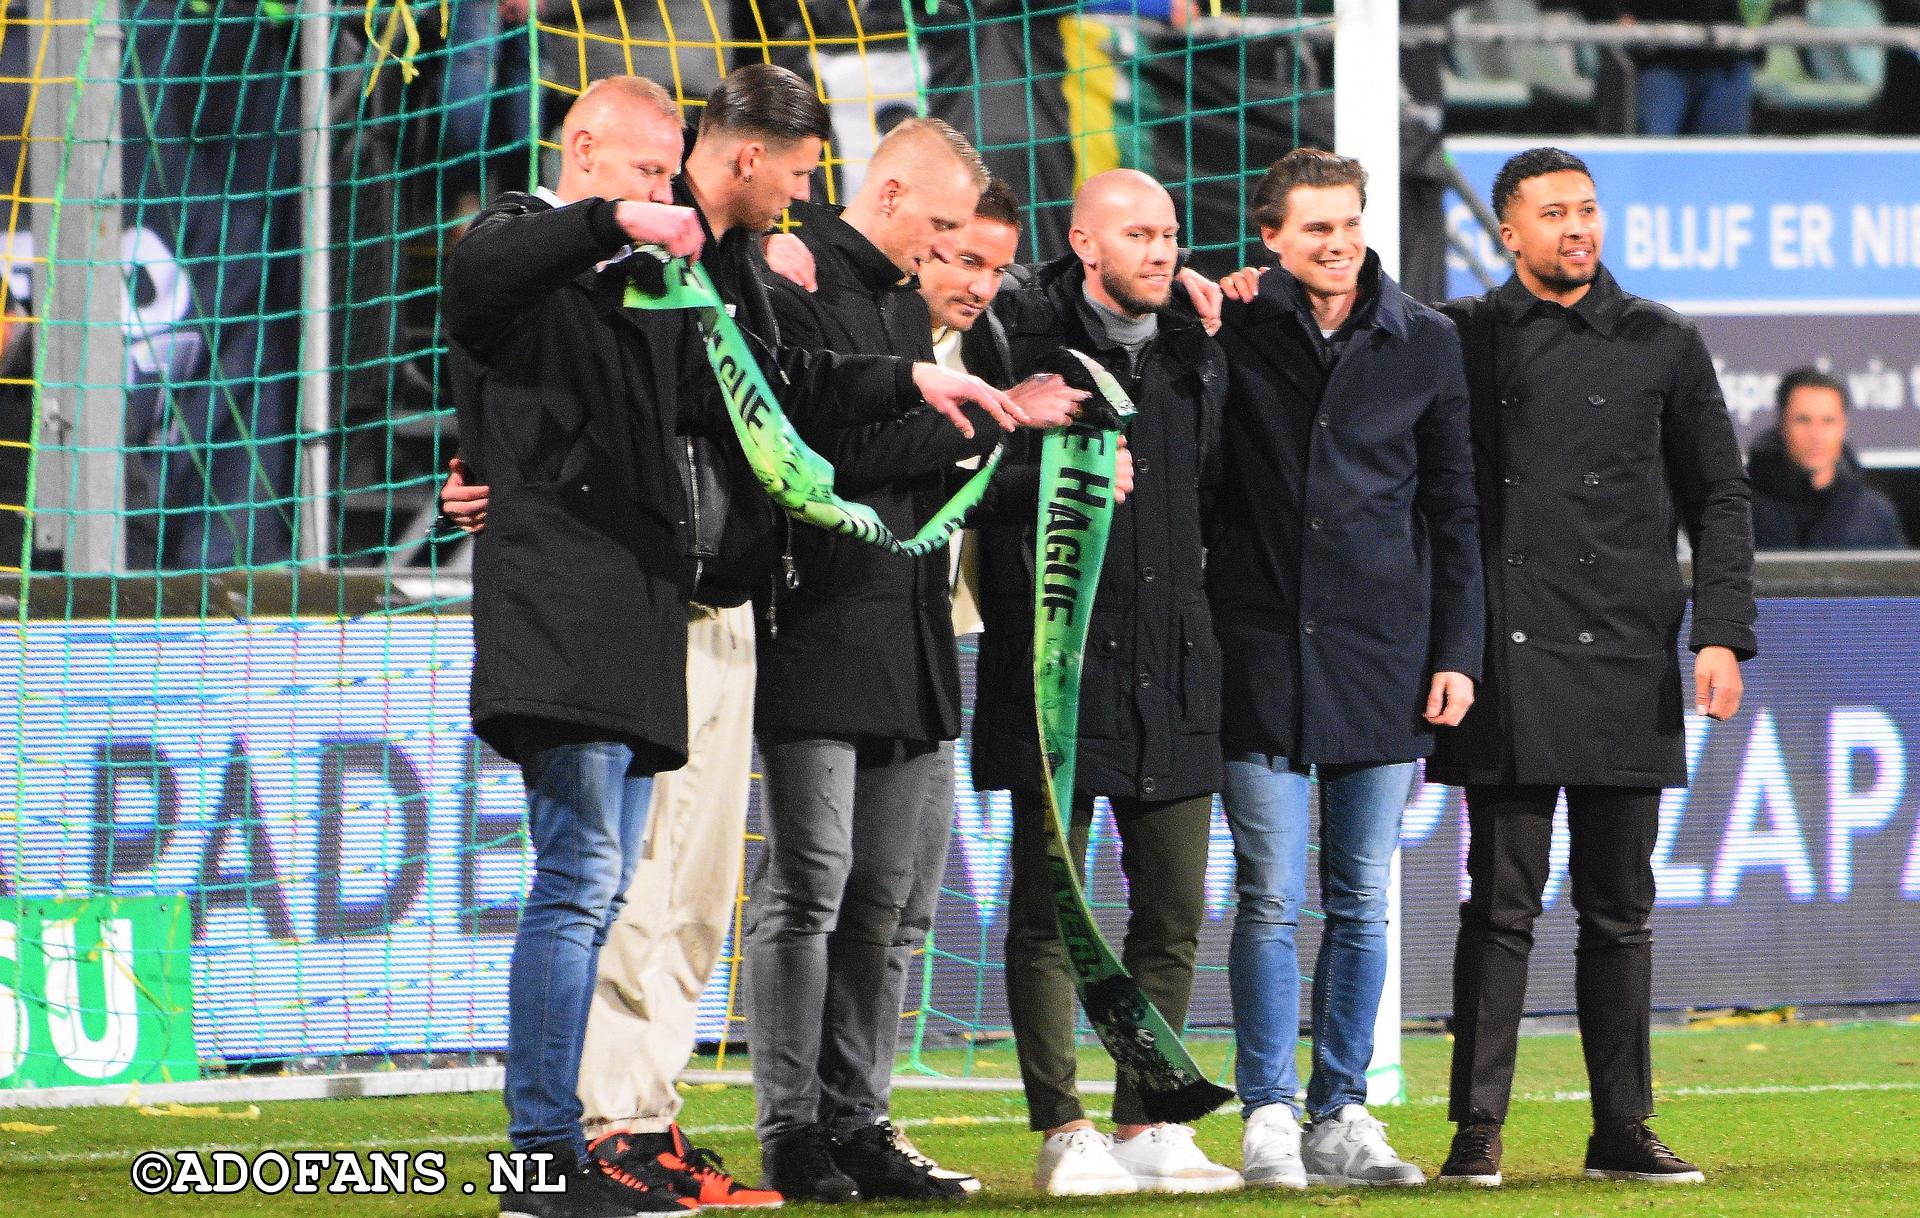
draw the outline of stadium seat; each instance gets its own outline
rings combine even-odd
[[[1561,43],[1490,45],[1456,37],[1450,49],[1443,84],[1447,106],[1502,119],[1499,125],[1536,130],[1575,124],[1585,126],[1595,100],[1596,85],[1592,55],[1583,56],[1572,44]],[[1578,14],[1556,10],[1543,11],[1536,0],[1481,0],[1455,13],[1451,22],[1456,29],[1473,23],[1524,24],[1565,28],[1583,24]]]
[[[1883,48],[1826,46],[1801,49],[1777,46],[1770,48],[1755,81],[1756,107],[1766,116],[1791,129],[1805,129],[1811,126],[1865,126],[1884,82],[1886,58]],[[1825,28],[1873,28],[1882,24],[1882,10],[1877,0],[1808,0],[1806,23]]]

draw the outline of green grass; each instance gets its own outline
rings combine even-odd
[[[1429,1190],[1374,1193],[1317,1189],[1305,1194],[1261,1192],[1211,1197],[1061,1201],[1033,1195],[1029,1180],[1035,1146],[1018,1093],[897,1092],[894,1112],[929,1153],[980,1173],[988,1191],[963,1207],[974,1216],[1022,1213],[1197,1215],[1218,1218],[1339,1208],[1374,1215],[1668,1215],[1851,1218],[1920,1216],[1920,1024],[1772,1026],[1655,1034],[1658,1130],[1709,1173],[1704,1189],[1586,1183],[1579,1174],[1588,1114],[1577,1038],[1551,1034],[1523,1040],[1517,1098],[1507,1130],[1506,1187],[1493,1193]],[[43,1132],[0,1131],[0,1212],[14,1218],[271,1214],[493,1216],[483,1155],[499,1147],[504,1121],[497,1094],[262,1104],[257,1119],[141,1115],[136,1109],[0,1110],[0,1124],[19,1121],[56,1128]],[[143,1149],[184,1148],[445,1150],[449,1190],[440,1196],[141,1196],[129,1185],[129,1164]],[[1398,1150],[1433,1171],[1443,1157],[1449,1135],[1442,1097],[1449,1046],[1442,1038],[1408,1037],[1404,1046],[1412,1102],[1382,1112]],[[684,1120],[745,1179],[757,1174],[750,1092],[743,1088],[698,1088],[689,1093]],[[1225,1112],[1199,1123],[1201,1143],[1219,1160],[1237,1164],[1239,1120]],[[976,1051],[977,1074],[1012,1074],[1011,1046],[1000,1044]],[[1226,1047],[1217,1041],[1197,1045],[1202,1060],[1218,1066]],[[1087,1076],[1100,1075],[1100,1054],[1089,1050]]]

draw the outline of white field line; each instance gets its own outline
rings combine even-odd
[[[490,1133],[387,1138],[321,1147],[297,1142],[258,1142],[206,1143],[190,1148],[203,1154],[219,1151],[249,1153],[270,1150],[315,1149],[370,1152],[409,1149],[438,1149],[455,1146],[489,1145],[505,1149],[504,1136]],[[1820,1094],[1920,1091],[1920,1081],[1856,1082],[1804,1085],[1656,1088],[1656,1098],[1714,1098]],[[0,1163],[15,1167],[130,1160],[129,1151],[8,1151],[0,1153]],[[904,1127],[917,1130],[1026,1123],[1025,1115],[941,1116],[901,1122]],[[1591,1097],[1587,1091],[1524,1092],[1513,1097],[1516,1103],[1584,1103]],[[753,1132],[752,1124],[700,1125],[695,1132],[702,1135],[735,1135]],[[1445,1096],[1430,1096],[1410,1101],[1410,1106],[1429,1107],[1445,1104]],[[1112,1083],[1081,1083],[1081,1091],[1112,1091]],[[942,1080],[925,1079],[906,1089],[932,1090],[923,1084]],[[1107,1118],[1109,1112],[1090,1110],[1089,1116]],[[896,1079],[896,1090],[909,1080]],[[156,1133],[163,1133],[165,1127],[157,1124]]]

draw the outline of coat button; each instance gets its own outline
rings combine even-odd
[[[1144,457],[1139,457],[1134,460],[1134,469],[1137,474],[1142,474],[1148,472],[1151,467],[1149,459]]]
[[[1330,414],[1322,412],[1317,419],[1317,424],[1322,428],[1326,428],[1330,426],[1331,419]]]
[[[1317,624],[1315,620],[1309,619],[1302,624],[1302,629],[1303,633],[1310,635],[1315,632]]]
[[[1324,529],[1324,522],[1323,518],[1315,516],[1309,522],[1309,528],[1314,531],[1318,531]]]
[[[1578,561],[1580,565],[1591,566],[1596,562],[1596,555],[1591,552],[1587,552],[1580,555]]]
[[[1119,644],[1117,639],[1113,638],[1109,638],[1103,641],[1102,647],[1105,654],[1111,655],[1116,654],[1119,649]]]
[[[1190,656],[1194,650],[1194,641],[1190,639],[1183,641],[1183,653]]]
[[[1157,788],[1157,784],[1154,778],[1149,776],[1143,779],[1141,785],[1142,792],[1147,795],[1151,795],[1155,793]]]
[[[1508,408],[1514,408],[1519,406],[1521,399],[1516,395],[1509,395],[1501,398],[1501,406]]]
[[[1510,635],[1511,641],[1516,644],[1524,644],[1527,640],[1527,636],[1523,631],[1515,630]]]
[[[1584,485],[1591,487],[1599,485],[1600,479],[1598,473],[1589,471],[1582,475],[1582,481]]]
[[[1504,484],[1509,487],[1516,487],[1521,485],[1523,480],[1522,476],[1518,474],[1509,474],[1504,476],[1502,480]]]
[[[1602,395],[1595,393],[1588,396],[1587,400],[1590,405],[1594,407],[1604,406],[1607,399]]]
[[[1589,645],[1593,643],[1595,638],[1594,634],[1590,631],[1582,631],[1577,635],[1577,639],[1580,644]]]
[[[1511,552],[1506,557],[1506,562],[1510,565],[1516,567],[1524,565],[1527,557],[1525,553],[1521,552]]]
[[[1152,678],[1150,673],[1143,671],[1137,674],[1137,682],[1140,688],[1151,688],[1153,684]]]
[[[1139,575],[1142,582],[1152,582],[1155,578],[1155,569],[1150,566],[1143,566],[1140,570]]]

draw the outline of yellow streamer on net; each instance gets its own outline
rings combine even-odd
[[[376,31],[379,0],[367,0],[365,13],[364,26],[369,43],[375,50],[375,59],[369,75],[364,95],[370,96],[376,86],[382,65],[387,58],[398,59],[403,82],[410,83],[419,75],[414,60],[420,49],[421,38],[410,0],[395,0],[383,31]],[[450,0],[439,0],[438,6],[441,20],[441,35],[444,40],[450,35]],[[405,36],[404,49],[396,53],[393,45],[396,38],[403,31]]]

